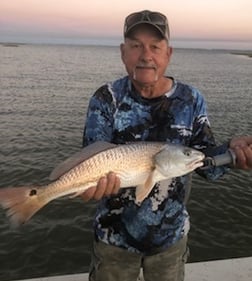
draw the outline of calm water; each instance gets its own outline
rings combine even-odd
[[[17,47],[0,47],[0,131],[1,137],[0,156],[0,187],[22,185],[34,183],[46,183],[51,170],[61,161],[81,148],[81,140],[88,100],[95,89],[105,82],[123,76],[125,73],[117,47],[59,46],[40,46],[24,45]],[[95,209],[95,203],[84,203],[78,199],[71,200],[61,199],[47,205],[30,222],[18,229],[10,228],[4,212],[0,209],[0,281],[88,271],[90,246],[92,239],[92,219]],[[192,225],[190,234],[191,262],[196,261],[248,256],[252,256],[252,172],[233,172],[214,183],[209,183],[195,176],[194,185],[188,207],[190,212]],[[233,135],[252,134],[252,103],[251,99],[252,89],[252,59],[246,57],[233,55],[223,51],[193,50],[175,50],[168,73],[201,89],[208,102],[210,119],[218,142],[229,140]]]

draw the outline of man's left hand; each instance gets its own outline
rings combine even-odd
[[[230,150],[231,148],[234,152],[236,156],[236,163],[235,168],[244,169],[242,170],[247,170],[251,169],[252,171],[252,136],[243,136],[239,137],[236,137],[231,140],[230,145]]]

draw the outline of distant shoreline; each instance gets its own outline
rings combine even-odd
[[[231,52],[231,54],[237,55],[241,55],[246,56],[250,58],[252,58],[252,51],[234,51],[236,52]]]
[[[25,43],[21,43],[9,42],[0,42],[0,46],[1,45],[4,47],[19,47],[21,45],[27,45]]]
[[[0,47],[1,45],[4,47],[18,47],[22,45],[41,45],[39,44],[46,45],[68,45],[70,44],[65,44],[43,43],[29,43],[11,42],[0,42]],[[233,55],[239,55],[246,56],[250,58],[252,58],[252,50],[234,50],[236,49],[231,50],[219,48],[212,48],[212,50],[219,51],[224,51],[228,52]],[[79,44],[82,46],[96,46],[96,45],[97,44]],[[203,50],[207,48],[198,48],[194,47],[196,48],[181,48],[184,49],[201,49]],[[109,45],[105,45],[104,46],[108,46],[113,47],[115,46]],[[70,45],[74,46],[77,44],[71,44]],[[182,49],[179,47],[177,47],[177,49]],[[103,45],[97,45],[98,46],[102,46]]]

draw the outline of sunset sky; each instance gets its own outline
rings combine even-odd
[[[252,0],[178,0],[174,1],[168,0],[129,0],[125,1],[115,0],[0,0],[0,41],[7,42],[44,42],[48,43],[61,42],[71,42],[76,43],[91,39],[118,38],[119,43],[122,37],[122,30],[124,18],[130,13],[144,9],[159,11],[167,15],[170,24],[172,40],[175,42],[198,41],[214,41],[218,40],[225,41],[233,41],[240,45],[245,44],[252,49]]]

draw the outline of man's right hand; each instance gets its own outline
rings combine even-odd
[[[98,182],[97,186],[95,186],[91,187],[87,190],[81,195],[80,195],[85,202],[87,202],[92,199],[97,200],[99,200],[104,197],[117,194],[120,188],[120,179],[117,177],[115,173],[111,172],[105,177],[102,177]]]

